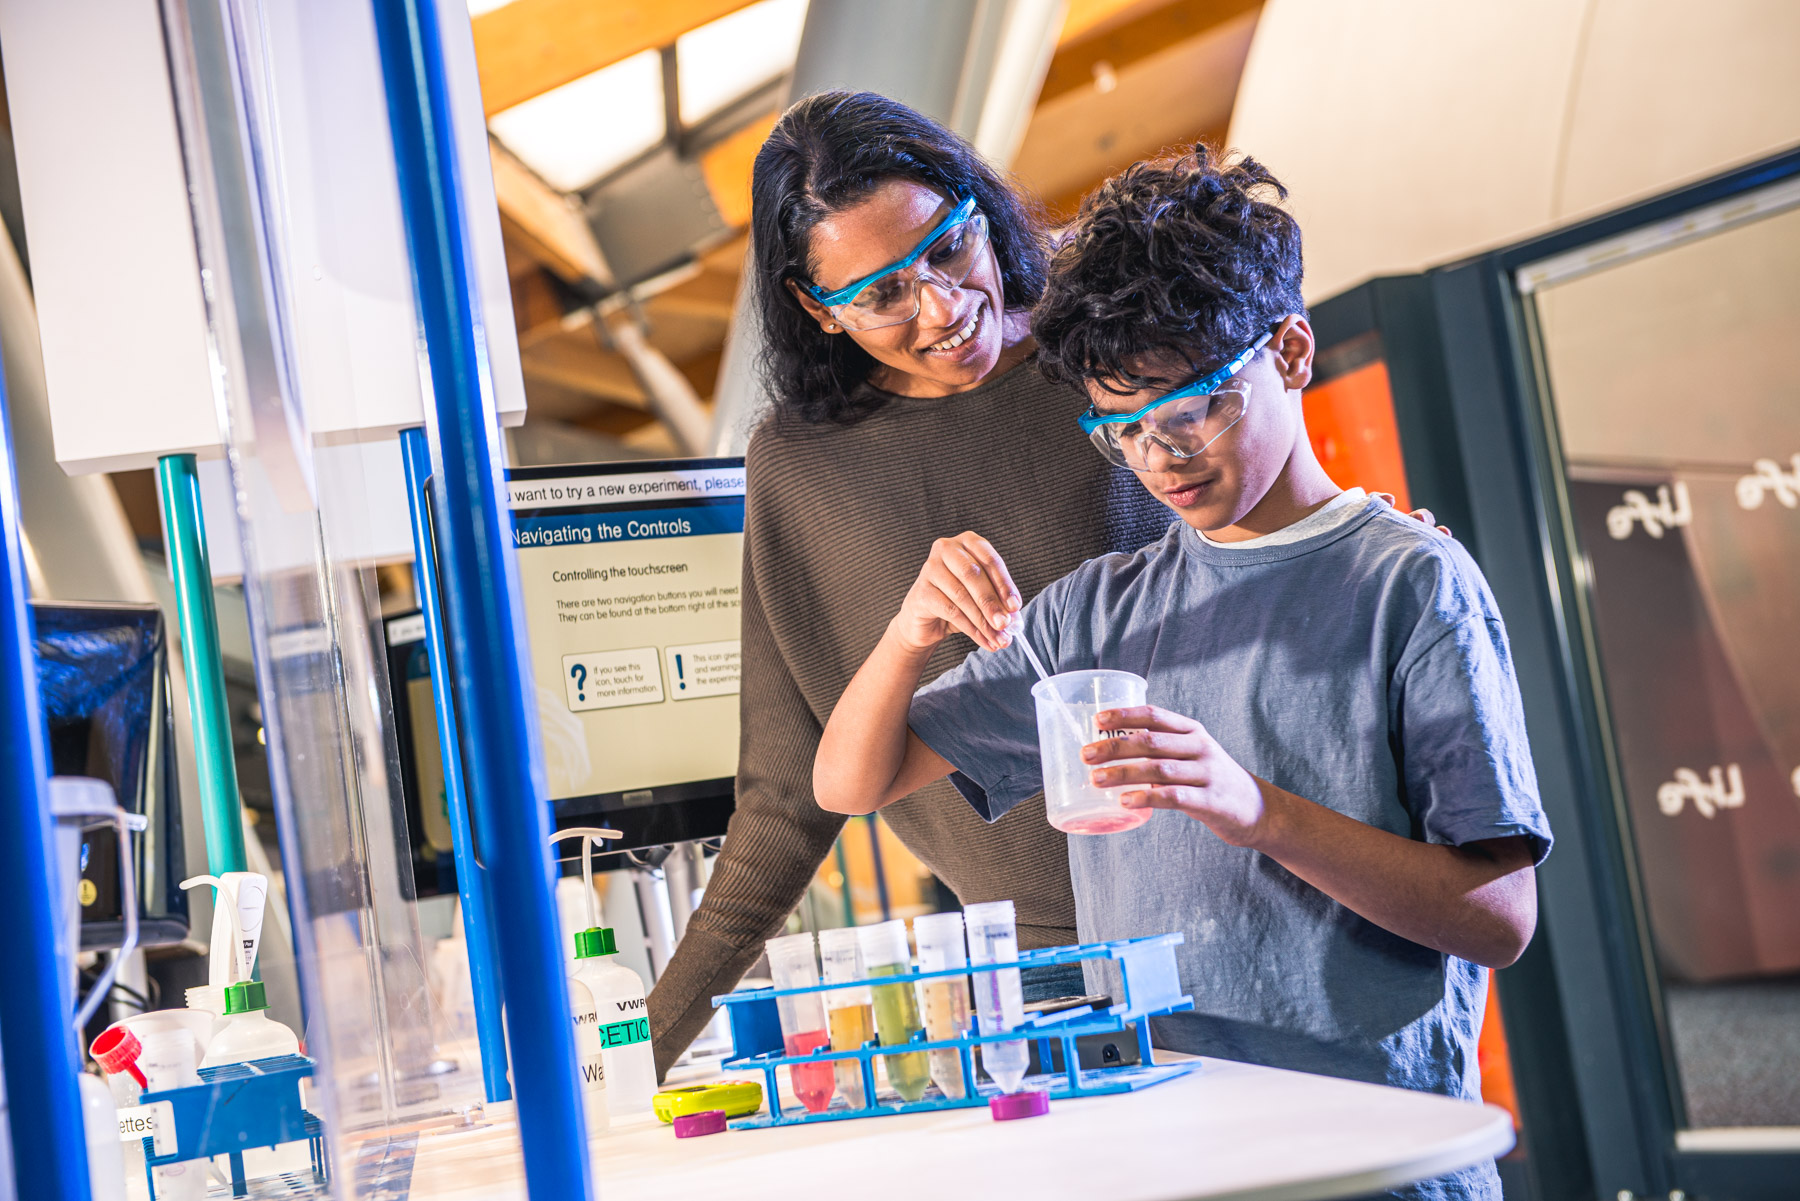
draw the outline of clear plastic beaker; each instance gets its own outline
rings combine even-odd
[[[786,1055],[797,1056],[810,1054],[829,1043],[821,995],[814,993],[776,999]],[[767,940],[766,949],[776,989],[815,987],[820,983],[812,933],[803,933]],[[829,1107],[834,1088],[833,1065],[830,1061],[790,1066],[791,1085],[795,1096],[810,1112],[821,1112]]]
[[[967,931],[970,964],[1015,963],[1018,957],[1014,903],[1008,900],[969,905],[964,912]],[[980,1033],[984,1036],[1011,1032],[1023,1023],[1022,987],[1018,968],[972,973]],[[981,1044],[982,1066],[1004,1093],[1014,1093],[1020,1088],[1030,1059],[1027,1043],[1021,1040]]]
[[[1147,681],[1132,673],[1110,670],[1090,670],[1053,675],[1033,686],[1048,820],[1053,827],[1071,834],[1105,834],[1137,828],[1149,819],[1151,810],[1127,810],[1118,800],[1126,788],[1099,788],[1092,783],[1093,766],[1082,760],[1081,748],[1106,736],[1097,727],[1095,717],[1102,711],[1146,704]]]
[[[923,1028],[912,982],[873,985],[872,990],[873,1011],[878,1039],[883,1046],[906,1045]],[[904,920],[896,919],[858,929],[859,942],[868,974],[871,978],[907,974],[911,968]],[[907,1102],[921,1100],[930,1082],[929,1063],[924,1052],[885,1054],[883,1063],[889,1085]]]
[[[831,1049],[835,1051],[856,1050],[875,1037],[870,990],[865,984],[824,993]],[[820,930],[819,941],[824,984],[860,981],[866,974],[855,927]],[[850,1109],[866,1108],[861,1060],[841,1059],[833,1064],[838,1093]]]
[[[954,976],[917,982],[927,1038],[935,1042],[964,1037],[969,1028],[969,993],[967,976]],[[915,917],[913,927],[918,949],[919,969],[923,972],[953,970],[967,965],[962,913],[955,911]],[[928,1052],[931,1078],[946,1098],[960,1099],[967,1095],[961,1056],[957,1049],[939,1049]]]

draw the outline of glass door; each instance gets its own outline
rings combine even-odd
[[[1641,950],[1680,1151],[1750,1151],[1800,1148],[1800,184],[1789,180],[1519,268],[1516,274],[1548,448],[1552,521],[1560,519],[1574,606],[1576,672],[1585,672],[1627,878]]]

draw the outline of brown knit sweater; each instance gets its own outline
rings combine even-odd
[[[881,636],[938,537],[973,530],[991,539],[1027,599],[1092,556],[1136,548],[1162,535],[1172,517],[1130,474],[1105,462],[1075,425],[1083,401],[1073,390],[1049,385],[1029,362],[971,391],[939,399],[894,398],[855,426],[808,425],[772,416],[757,429],[748,450],[748,507],[743,571],[741,737],[735,813],[700,906],[647,1002],[659,1076],[688,1045],[712,1016],[711,998],[732,989],[794,907],[846,821],[817,807],[810,775],[822,728],[839,696]],[[1047,825],[1041,794],[989,826],[942,780],[883,810],[894,832],[965,904],[997,899],[1016,902],[1021,947],[1073,942],[1075,919],[1064,835]],[[929,662],[927,680],[959,662],[973,647],[959,634],[943,644]]]

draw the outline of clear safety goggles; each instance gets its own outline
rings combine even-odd
[[[1148,471],[1151,452],[1157,449],[1176,459],[1196,458],[1241,420],[1247,409],[1251,390],[1249,382],[1236,376],[1273,337],[1272,330],[1208,376],[1170,392],[1131,413],[1105,414],[1091,406],[1079,419],[1080,426],[1107,460],[1138,472]]]
[[[964,200],[904,258],[829,294],[812,283],[803,283],[804,290],[847,329],[864,331],[902,324],[916,317],[920,308],[919,289],[924,282],[935,283],[949,290],[962,286],[980,261],[989,239],[986,216],[976,210],[973,196]]]

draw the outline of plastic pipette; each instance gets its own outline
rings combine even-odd
[[[1007,631],[1023,652],[1042,682],[1048,683],[1051,677],[1023,632],[1022,612],[1014,615]],[[1073,711],[1058,697],[1052,697],[1056,711],[1060,713],[1065,720],[1078,745],[1084,745],[1090,740],[1082,722],[1078,720]]]

